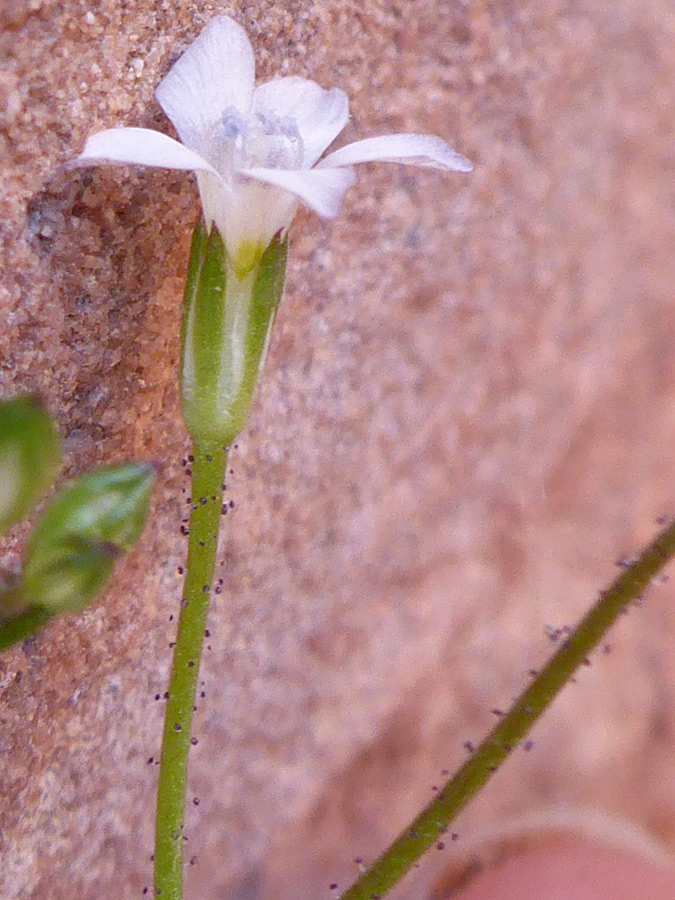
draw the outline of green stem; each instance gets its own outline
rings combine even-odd
[[[449,825],[477,792],[486,784],[497,769],[529,731],[579,666],[587,662],[589,655],[621,613],[627,610],[630,603],[638,598],[654,577],[675,554],[675,520],[671,522],[659,535],[606,590],[601,592],[598,600],[574,630],[568,634],[556,653],[466,762],[440,791],[436,797],[375,862],[342,896],[340,900],[377,900],[385,895],[430,847],[445,840],[444,835]]]
[[[200,661],[216,555],[222,498],[222,491],[227,455],[221,447],[195,445],[192,464],[192,509],[189,528],[188,553],[183,597],[177,631],[166,705],[158,786],[154,865],[155,871],[155,895],[165,900],[182,900],[182,853],[188,753],[191,745],[191,728]]]

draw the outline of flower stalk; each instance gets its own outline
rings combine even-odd
[[[192,463],[192,500],[188,544],[188,555],[184,587],[166,703],[158,786],[154,864],[155,870],[155,895],[165,900],[182,900],[182,856],[188,755],[191,744],[191,731],[202,649],[215,563],[227,453],[219,446],[194,444]]]
[[[407,873],[428,849],[445,841],[445,835],[453,821],[480,789],[484,787],[508,756],[512,753],[581,665],[588,662],[588,658],[620,615],[639,598],[652,581],[675,554],[675,520],[671,520],[669,524],[599,596],[597,601],[574,629],[566,636],[558,650],[464,764],[440,790],[435,798],[358,880],[341,896],[341,900],[379,900]]]
[[[182,899],[182,858],[188,757],[192,739],[191,730],[202,648],[215,565],[228,447],[245,425],[269,341],[270,332],[283,291],[288,241],[279,233],[242,277],[237,273],[216,225],[208,231],[200,221],[194,229],[185,291],[182,334],[181,399],[183,415],[193,441],[191,506],[186,574],[167,697],[158,784],[155,856],[155,894],[166,900]]]
[[[180,141],[155,131],[132,127],[113,128],[90,136],[73,165],[132,164],[190,171],[196,173],[204,219],[194,232],[185,296],[181,364],[181,402],[183,415],[194,444],[192,507],[186,579],[169,690],[159,776],[155,863],[155,893],[171,900],[182,897],[182,839],[189,736],[203,633],[217,545],[224,452],[246,423],[284,285],[288,230],[300,203],[326,218],[335,217],[354,178],[353,165],[378,161],[467,173],[474,166],[438,136],[405,133],[368,138],[325,153],[349,121],[349,98],[339,87],[326,89],[307,79],[290,75],[255,86],[253,49],[244,30],[228,16],[215,16],[166,74],[156,89],[156,98],[177,131]]]

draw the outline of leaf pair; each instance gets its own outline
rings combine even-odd
[[[133,546],[142,531],[156,474],[152,464],[130,462],[94,469],[71,480],[59,489],[38,520],[28,541],[24,567],[20,576],[8,579],[0,588],[0,649],[26,637],[55,614],[79,609],[95,600],[112,572],[116,560]],[[59,436],[47,412],[34,397],[23,397],[0,403],[0,531],[4,531],[25,516],[52,482],[60,466],[61,448]]]

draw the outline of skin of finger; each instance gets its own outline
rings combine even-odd
[[[666,868],[627,852],[570,839],[560,839],[539,844],[518,852],[477,875],[466,889],[456,896],[456,900],[646,900],[673,900],[675,896],[675,868]]]

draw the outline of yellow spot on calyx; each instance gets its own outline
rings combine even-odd
[[[253,269],[257,267],[264,252],[265,248],[262,243],[250,240],[244,240],[238,245],[236,253],[232,260],[232,267],[238,280],[243,280]]]

